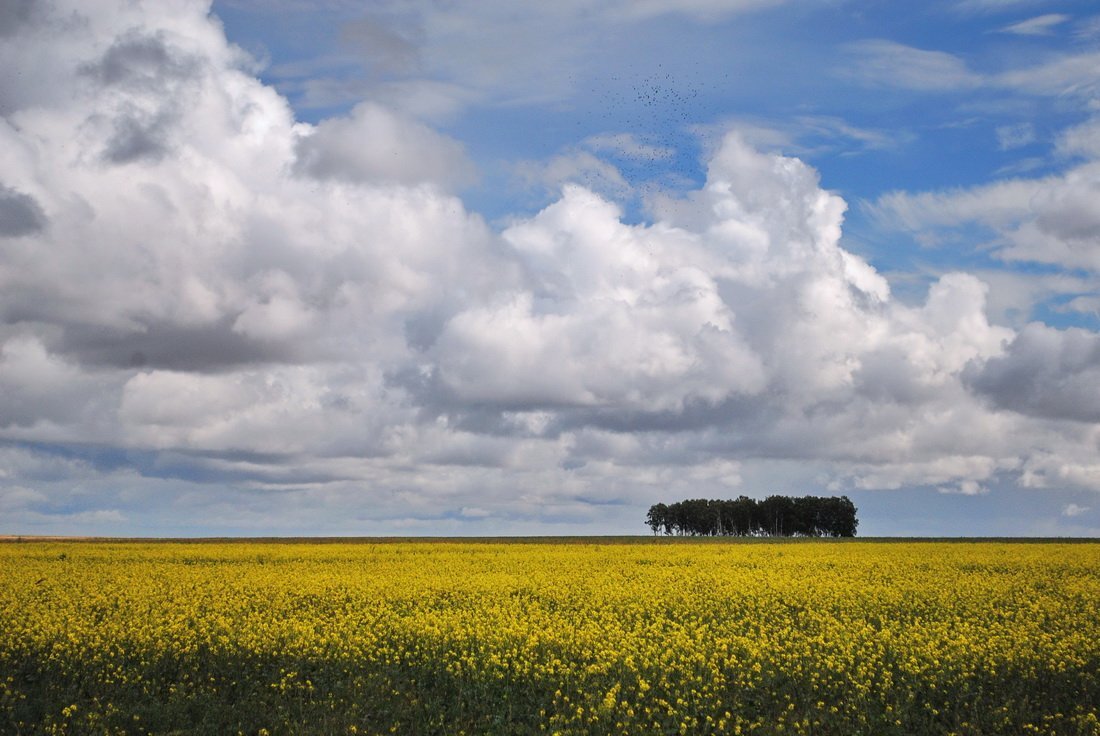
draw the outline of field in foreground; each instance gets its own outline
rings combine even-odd
[[[713,734],[1100,734],[1100,544],[922,543],[667,544],[650,541],[631,543],[514,544],[459,542],[357,544],[171,543],[0,543],[0,733],[373,734]]]

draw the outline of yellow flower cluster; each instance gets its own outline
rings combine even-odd
[[[1100,544],[797,542],[782,543],[696,542],[661,539],[618,543],[399,542],[340,544],[280,543],[29,543],[0,545],[0,733],[386,734],[1100,734]]]

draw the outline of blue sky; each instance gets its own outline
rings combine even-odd
[[[857,0],[682,0],[445,3],[272,0],[72,3],[40,0],[6,5],[0,22],[0,477],[0,533],[158,535],[639,533],[649,504],[681,498],[845,493],[857,501],[864,535],[1097,535],[1100,525],[1100,15],[1092,2],[949,0],[905,5]]]

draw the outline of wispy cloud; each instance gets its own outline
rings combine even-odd
[[[906,145],[914,137],[905,129],[884,130],[854,125],[840,117],[823,115],[797,115],[778,118],[765,118],[757,116],[740,116],[727,118],[708,128],[699,128],[697,132],[703,140],[720,140],[722,135],[730,130],[735,130],[747,141],[759,149],[786,153],[801,156],[813,156],[825,153],[848,155],[891,149]]]
[[[1048,36],[1053,34],[1056,27],[1063,24],[1069,20],[1070,16],[1054,13],[1039,16],[1007,25],[997,30],[1002,33],[1026,36]]]
[[[979,86],[984,82],[982,76],[970,70],[962,58],[946,52],[920,49],[884,39],[858,41],[846,47],[850,63],[841,70],[842,74],[862,83],[871,85],[920,91],[955,91],[969,89]]]
[[[1043,63],[1006,72],[996,76],[992,81],[999,86],[1009,88],[1039,96],[1080,98],[1087,103],[1093,101],[1100,90],[1100,75],[1096,74],[1100,66],[1100,51],[1088,51],[1079,53],[1062,53]]]
[[[955,0],[954,5],[955,10],[966,13],[980,13],[987,14],[1003,12],[1011,12],[1024,8],[1045,4],[1048,0]]]
[[[1091,507],[1079,505],[1075,503],[1070,503],[1064,507],[1062,512],[1063,516],[1070,517],[1070,518],[1082,515],[1090,511]]]
[[[515,165],[516,174],[527,187],[537,187],[556,195],[564,184],[571,183],[578,184],[611,197],[621,199],[629,197],[631,186],[616,166],[586,150],[575,149],[560,153],[544,161],[522,161]]]
[[[1083,19],[1076,24],[1074,30],[1074,35],[1079,39],[1086,40],[1093,39],[1100,36],[1100,16],[1095,16]]]
[[[938,488],[939,492],[945,494],[955,494],[967,496],[975,496],[984,495],[989,493],[989,488],[976,480],[964,480],[956,484],[948,486],[942,486]]]
[[[669,146],[657,145],[646,142],[633,133],[618,133],[616,134],[602,134],[588,137],[581,142],[583,146],[593,151],[609,153],[630,159],[641,160],[662,160],[670,158],[675,154],[675,150]]]
[[[1036,136],[1033,123],[1028,122],[1009,125],[998,126],[995,130],[998,146],[1002,151],[1012,150],[1023,147],[1035,141]]]

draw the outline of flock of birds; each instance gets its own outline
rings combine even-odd
[[[592,127],[593,119],[606,135],[589,137],[601,141],[617,135],[630,145],[601,147],[597,154],[611,162],[640,197],[655,188],[682,188],[691,177],[686,174],[697,169],[700,142],[698,126],[707,119],[704,108],[705,98],[701,85],[664,70],[658,65],[657,72],[640,78],[614,74],[589,87],[591,99],[599,101],[593,114],[577,121],[576,125]],[[592,180],[579,183],[599,187],[598,177],[593,173]]]

